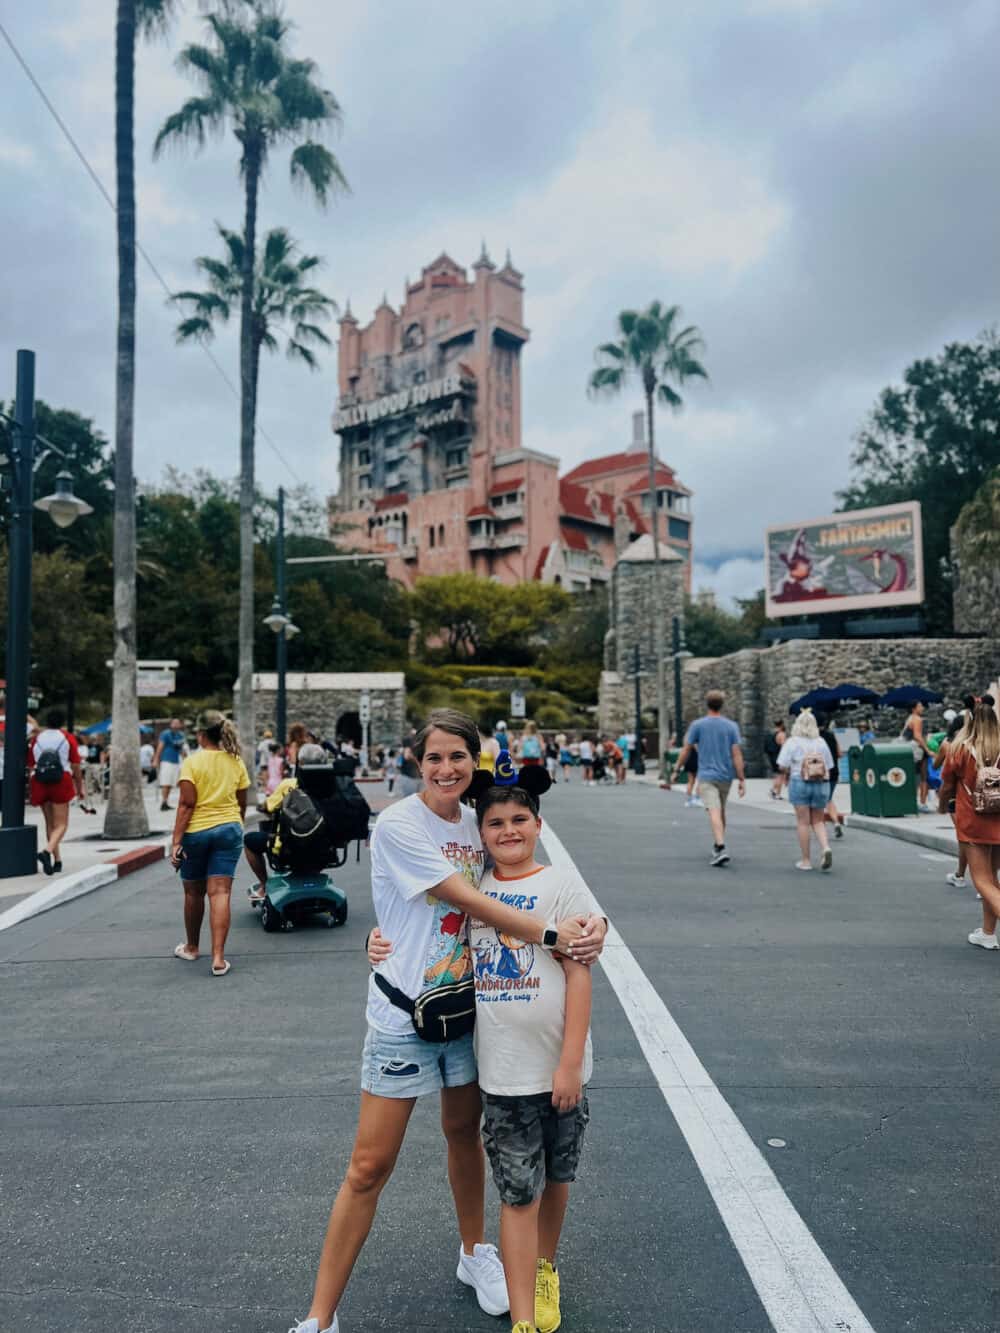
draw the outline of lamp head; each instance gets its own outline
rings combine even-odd
[[[61,528],[67,528],[73,524],[78,517],[92,513],[94,508],[74,495],[72,485],[72,475],[67,471],[61,471],[55,478],[55,493],[35,501],[35,507],[48,513],[56,525]]]
[[[289,618],[282,611],[278,598],[275,597],[269,614],[263,619],[263,623],[269,627],[277,635],[290,624]]]

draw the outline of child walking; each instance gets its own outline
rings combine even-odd
[[[475,1047],[484,1107],[483,1139],[501,1201],[500,1240],[514,1333],[553,1333],[560,1325],[560,1286],[556,1251],[589,1117],[586,1088],[593,1066],[590,1034],[591,974],[588,967],[554,952],[555,930],[547,928],[542,946],[529,944],[470,918],[470,941],[474,955],[476,1003]],[[536,862],[535,853],[541,826],[536,798],[520,787],[490,787],[476,804],[482,840],[494,864],[481,881],[481,893],[549,922],[598,909],[580,877]]]

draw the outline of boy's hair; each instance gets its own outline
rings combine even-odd
[[[527,809],[535,818],[539,818],[539,805],[537,800],[530,792],[519,786],[502,786],[492,785],[478,799],[476,803],[477,820],[481,826],[487,813],[493,806],[510,803],[519,805]]]
[[[431,732],[436,729],[458,736],[464,741],[473,759],[478,761],[482,749],[477,724],[470,716],[458,710],[449,708],[441,708],[432,711],[416,735],[412,749],[418,762],[423,760],[427,740]]]
[[[714,689],[707,692],[705,699],[705,703],[708,710],[716,712],[723,708],[725,701],[725,693],[720,690]]]

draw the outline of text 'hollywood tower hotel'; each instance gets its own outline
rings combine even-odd
[[[363,329],[348,309],[340,322],[338,407],[332,425],[340,440],[340,486],[332,519],[344,542],[355,549],[386,553],[389,574],[411,585],[417,575],[469,571],[507,583],[535,579],[582,591],[606,580],[619,550],[648,530],[652,509],[641,413],[635,419],[631,448],[587,461],[559,479],[559,459],[522,446],[520,357],[530,333],[523,323],[523,281],[509,259],[499,271],[483,249],[469,276],[444,253],[423,271],[418,282],[407,283],[404,302],[397,313],[384,297],[371,322]],[[657,463],[655,505],[666,559],[691,560],[691,495],[665,464]]]

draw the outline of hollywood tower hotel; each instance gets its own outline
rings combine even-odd
[[[484,249],[471,274],[444,254],[423,270],[419,281],[406,284],[404,302],[397,312],[384,297],[371,322],[362,329],[348,308],[340,323],[338,404],[332,427],[340,437],[340,484],[331,523],[343,542],[357,550],[385,553],[389,575],[411,585],[417,575],[469,571],[507,583],[538,579],[578,591],[605,582],[618,550],[648,530],[651,508],[640,413],[631,450],[587,461],[559,480],[558,459],[522,446],[521,351],[530,335],[523,323],[523,281],[510,259],[498,270]],[[662,463],[656,476],[660,531],[669,557],[691,560],[690,494]]]

